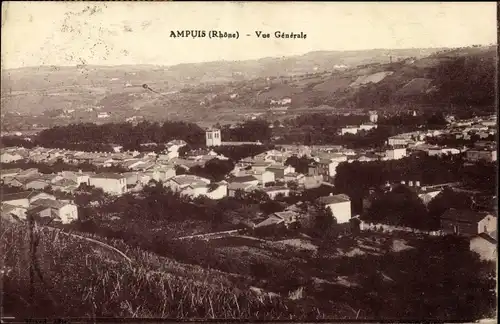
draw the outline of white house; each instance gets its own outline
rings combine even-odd
[[[151,176],[150,177],[156,181],[159,181],[164,182],[176,176],[176,171],[174,167],[164,165],[162,166],[157,166],[150,170],[149,169],[146,173]]]
[[[490,261],[495,261],[497,256],[497,246],[496,231],[489,234],[487,233],[481,233],[471,238],[469,244],[470,250],[476,253],[480,256],[480,259]]]
[[[376,129],[378,127],[377,124],[369,123],[364,123],[366,124],[361,124],[359,127],[360,130],[369,131],[373,129]]]
[[[98,112],[97,118],[109,118],[110,116],[111,115],[107,112],[100,112],[99,114]]]
[[[262,188],[261,190],[268,195],[270,199],[274,199],[279,195],[283,195],[284,197],[288,197],[290,193],[290,189],[286,187],[278,186],[274,186],[276,187],[272,187]]]
[[[250,175],[251,175],[257,179],[260,185],[264,186],[268,183],[276,181],[275,180],[275,175],[273,172],[269,171],[265,171],[261,172],[257,171],[251,171],[247,174]]]
[[[76,205],[69,202],[65,201],[46,199],[40,199],[33,202],[33,207],[29,209],[28,213],[32,213],[42,218],[48,217],[60,222],[66,224],[70,223],[78,219],[78,210]]]
[[[26,191],[24,192],[15,193],[7,194],[3,194],[2,197],[1,203],[4,204],[4,203],[9,205],[22,207],[27,208],[31,205],[30,204],[29,198],[32,194],[32,192],[30,191]]]
[[[3,152],[0,156],[0,162],[3,163],[9,163],[17,161],[24,159],[22,158],[24,157],[17,153],[15,153]]]
[[[403,145],[407,145],[409,141],[409,138],[402,136],[392,136],[394,137],[389,137],[387,142],[389,146]]]
[[[79,172],[66,171],[62,171],[60,174],[64,179],[71,180],[77,183],[77,187],[78,186],[83,183],[87,184],[88,186],[89,182],[89,173],[84,173],[80,170]]]
[[[17,175],[22,172],[22,170],[18,168],[14,169],[5,169],[1,170],[0,177],[2,179],[11,177],[15,177]]]
[[[341,194],[335,195],[331,194],[328,196],[318,198],[318,201],[323,204],[328,208],[329,208],[339,224],[343,223],[347,223],[351,218],[351,202],[349,197],[345,194]]]
[[[188,191],[196,195],[206,193],[206,188],[209,183],[210,185],[210,180],[198,176],[190,175],[178,175],[171,178],[163,184],[168,187],[173,191],[177,191],[179,192],[183,191],[189,187],[192,187]]]
[[[127,192],[127,185],[125,176],[113,173],[105,173],[93,175],[89,177],[89,185],[94,186],[97,188],[101,188],[104,192],[114,195],[118,195],[123,194]]]
[[[387,159],[392,160],[402,159],[402,158],[406,157],[407,154],[406,149],[405,147],[395,146],[386,150],[386,155]]]
[[[360,129],[358,126],[347,126],[342,128],[341,129],[341,135],[350,134],[357,134]]]
[[[206,145],[207,147],[218,146],[222,145],[221,137],[221,133],[220,129],[207,129],[206,132]]]
[[[293,173],[295,172],[295,168],[289,165],[272,165],[268,167],[267,166],[266,170],[274,173],[275,177],[275,179],[284,179],[287,174]]]
[[[228,196],[228,186],[227,182],[223,181],[218,183],[216,183],[217,187],[208,190],[205,196],[211,199],[216,200],[221,199],[227,196]]]

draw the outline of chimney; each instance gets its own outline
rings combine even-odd
[[[408,184],[410,187],[413,187],[413,181],[409,181]]]
[[[415,181],[415,185],[416,187],[420,187],[420,181]]]

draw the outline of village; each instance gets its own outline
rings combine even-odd
[[[481,140],[496,135],[496,116],[457,121],[450,115],[446,129],[422,130],[389,137],[383,150],[348,149],[338,145],[279,145],[262,153],[235,161],[234,166],[220,179],[214,180],[189,172],[197,168],[204,168],[207,164],[230,160],[225,156],[214,151],[220,146],[263,145],[259,142],[223,142],[221,130],[216,128],[207,128],[205,134],[205,148],[187,151],[181,149],[188,144],[183,140],[173,140],[165,144],[165,150],[159,153],[144,151],[122,152],[122,146],[116,145],[113,153],[73,151],[64,149],[38,147],[31,149],[20,147],[2,148],[1,160],[2,164],[25,162],[41,163],[49,166],[61,162],[67,165],[91,165],[97,168],[117,168],[126,172],[96,172],[77,170],[62,170],[56,173],[42,173],[36,168],[22,168],[2,169],[2,185],[19,189],[16,193],[2,194],[2,218],[23,221],[30,215],[52,218],[63,224],[68,224],[78,219],[78,208],[71,199],[58,199],[51,193],[60,192],[71,195],[82,188],[97,188],[113,197],[130,193],[138,193],[153,183],[160,183],[167,189],[193,199],[203,197],[214,200],[254,193],[263,194],[270,200],[278,200],[297,195],[301,192],[320,187],[335,187],[334,182],[338,166],[343,163],[398,160],[421,154],[437,157],[446,157],[463,154],[467,164],[496,162],[496,143]],[[492,212],[449,210],[441,216],[440,228],[426,233],[430,235],[449,233],[471,236],[471,249],[477,249],[483,258],[493,258],[496,247],[496,216]],[[316,200],[329,209],[338,224],[357,224],[361,230],[379,229],[418,232],[416,228],[373,223],[360,220],[360,215],[352,210],[350,196],[343,192],[320,197]],[[446,188],[459,187],[460,183],[427,184],[418,179],[408,178],[392,183],[387,182],[382,190],[391,190],[396,185],[410,187],[426,205]],[[250,227],[255,228],[284,225],[288,227],[300,219],[300,212],[292,205],[279,212],[256,216]],[[472,135],[480,138],[470,147],[456,147],[428,144],[434,139],[450,138],[455,139],[470,139]],[[361,130],[370,130],[377,127],[377,112],[369,111],[369,122],[358,126],[344,126],[340,131],[341,135]],[[154,146],[158,143],[144,143],[143,147]],[[296,165],[301,158],[307,165]],[[293,164],[302,170],[297,171]]]

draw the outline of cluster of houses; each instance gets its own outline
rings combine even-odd
[[[404,156],[408,153],[419,152],[423,152],[430,156],[436,156],[460,154],[465,152],[465,157],[468,161],[473,162],[483,161],[490,162],[495,162],[497,153],[496,147],[496,143],[491,141],[485,141],[488,137],[496,135],[496,116],[484,117],[478,117],[468,120],[460,120],[456,121],[452,118],[448,117],[449,123],[446,128],[435,130],[428,130],[418,131],[401,134],[388,138],[387,145],[393,148],[399,148],[399,151],[396,155],[396,157]],[[446,146],[430,145],[426,143],[426,138],[450,138],[470,140],[474,135],[478,136],[480,141],[475,142],[474,147],[470,148],[462,147],[450,147]],[[401,149],[405,148],[406,152]]]
[[[46,188],[72,193],[83,184],[100,188],[108,194],[119,195],[129,192],[141,191],[152,179],[177,192],[192,197],[204,196],[211,199],[221,199],[227,196],[236,196],[240,193],[259,191],[272,199],[282,196],[286,197],[296,190],[312,188],[327,184],[335,176],[337,167],[342,162],[387,160],[400,159],[416,151],[425,151],[430,155],[453,154],[462,153],[461,149],[432,147],[425,143],[425,137],[439,136],[451,130],[424,131],[402,134],[387,139],[388,148],[383,151],[347,149],[337,145],[323,146],[283,145],[255,156],[241,159],[223,181],[215,182],[193,174],[178,174],[179,168],[187,171],[196,166],[203,166],[209,161],[215,159],[223,160],[227,158],[213,151],[210,147],[223,145],[220,129],[208,129],[206,133],[206,148],[189,152],[181,158],[178,150],[187,144],[183,140],[167,142],[165,152],[159,153],[121,152],[119,147],[114,153],[72,151],[37,147],[30,150],[16,147],[2,149],[0,159],[2,163],[21,161],[32,161],[50,165],[60,160],[75,165],[86,163],[99,167],[119,166],[129,171],[121,173],[105,173],[64,171],[51,174],[42,174],[36,169],[18,169],[2,170],[1,177],[2,183],[26,190],[20,193],[2,196],[2,217],[26,218],[30,213],[42,217],[51,217],[63,223],[68,223],[78,218],[77,208],[71,201],[58,199],[42,191]],[[451,211],[442,216],[442,231],[472,236],[470,249],[486,250],[496,239],[496,216],[489,214],[462,215],[461,211]],[[329,208],[339,224],[349,223],[352,219],[350,197],[341,194],[320,197],[318,201]],[[496,143],[486,142],[477,142],[475,147],[466,151],[467,158],[472,161],[484,160],[496,161]],[[291,225],[300,217],[300,212],[288,208],[283,212],[273,214],[255,225],[256,228],[277,224]],[[419,180],[402,183],[415,190],[424,203],[428,203],[442,191],[443,187],[435,186],[421,186]],[[301,173],[285,163],[291,156],[306,157],[314,161],[308,165],[307,172]],[[370,113],[370,122],[375,126],[377,121],[376,113]]]
[[[59,200],[53,195],[40,191],[26,191],[2,195],[1,208],[1,213],[2,219],[10,221],[17,221],[26,220],[28,216],[32,216],[35,219],[43,219],[66,224],[78,219],[78,207],[70,200]]]
[[[339,130],[339,134],[341,135],[352,134],[357,134],[360,132],[365,131],[370,131],[377,128],[378,115],[376,111],[370,111],[369,114],[370,122],[364,123],[360,125],[350,125],[343,127]]]

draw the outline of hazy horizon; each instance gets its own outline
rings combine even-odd
[[[12,2],[2,3],[2,70],[46,66],[73,67],[79,65],[106,66],[135,65],[148,65],[165,67],[193,63],[229,61],[233,62],[305,55],[311,52],[332,51],[345,52],[349,51],[455,48],[473,45],[488,46],[497,42],[496,25],[496,3],[305,3],[295,2],[241,3],[225,2],[217,3],[133,2]],[[240,39],[169,38],[170,30],[237,30],[242,34],[252,34],[251,38],[240,35]],[[307,39],[258,39],[253,34],[257,30],[272,33],[277,30],[307,34]]]
[[[26,69],[43,67],[48,68],[52,67],[63,68],[75,68],[80,65],[90,66],[107,67],[134,66],[143,66],[166,67],[172,67],[180,65],[189,64],[215,63],[222,62],[237,62],[254,61],[268,59],[273,59],[297,57],[304,56],[312,53],[319,52],[352,52],[375,51],[384,50],[388,51],[405,50],[416,50],[421,49],[425,50],[452,49],[457,49],[460,47],[430,47],[426,48],[416,47],[412,47],[408,48],[371,48],[355,50],[325,50],[311,51],[301,54],[281,56],[268,56],[252,59],[230,60],[201,61],[199,62],[189,62],[177,63],[168,65],[164,64],[130,63],[126,64],[84,64],[62,65],[51,65],[47,64],[43,65],[36,65],[11,68],[5,68],[4,70]],[[474,44],[476,45],[480,45],[481,47],[496,46],[491,44]]]

